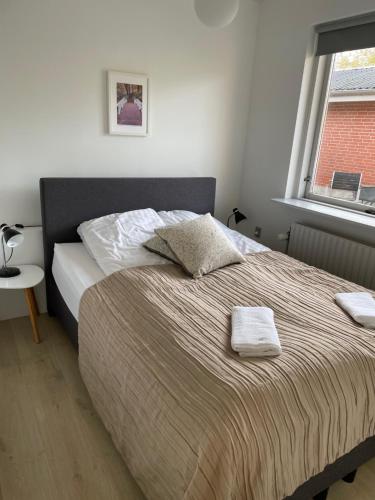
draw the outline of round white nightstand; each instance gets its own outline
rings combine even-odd
[[[28,306],[30,319],[32,326],[34,342],[39,343],[40,341],[40,337],[37,322],[37,315],[39,315],[38,306],[35,297],[33,287],[39,284],[44,279],[44,271],[40,267],[33,265],[21,265],[17,266],[21,272],[19,275],[11,278],[0,278],[0,289],[24,289],[26,300]]]

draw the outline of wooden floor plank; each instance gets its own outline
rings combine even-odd
[[[32,340],[30,320],[26,317],[0,322],[0,500],[145,500],[117,451],[94,409],[79,372],[77,354],[57,321],[42,314],[38,320],[43,341],[36,345]],[[330,488],[328,500],[375,500],[375,459],[360,468],[353,485],[340,481]]]
[[[12,327],[10,321],[0,321],[0,369],[10,366],[17,365],[19,361],[18,356],[17,348],[15,342]]]
[[[95,411],[79,373],[77,355],[61,328],[53,318],[42,315],[40,319],[40,329],[43,340],[39,345],[32,342],[30,322],[27,317],[0,323],[0,347],[3,347],[0,360],[0,500],[144,500],[141,492],[127,469]]]

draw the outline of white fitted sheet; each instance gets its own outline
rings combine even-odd
[[[105,277],[105,275],[93,258],[90,256],[82,243],[62,243],[54,245],[54,254],[52,268],[52,273],[58,288],[66,304],[78,322],[80,300],[85,290]]]

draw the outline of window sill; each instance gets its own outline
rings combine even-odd
[[[287,198],[274,198],[272,201],[291,207],[301,210],[344,221],[368,227],[375,228],[375,216],[368,214],[356,212],[352,210],[328,205],[318,202],[305,199]]]

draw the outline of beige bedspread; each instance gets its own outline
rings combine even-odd
[[[375,432],[375,332],[356,325],[334,302],[334,292],[360,290],[357,286],[275,252],[266,252],[247,256],[247,263],[224,268],[196,281],[189,278],[175,265],[147,267],[117,272],[88,290],[82,300],[79,323],[80,369],[95,406],[116,445],[147,498],[162,500],[194,499],[199,500],[275,500],[292,494],[297,487]],[[266,306],[273,308],[283,351],[280,357],[272,359],[242,359],[230,350],[230,314],[233,305]]]

